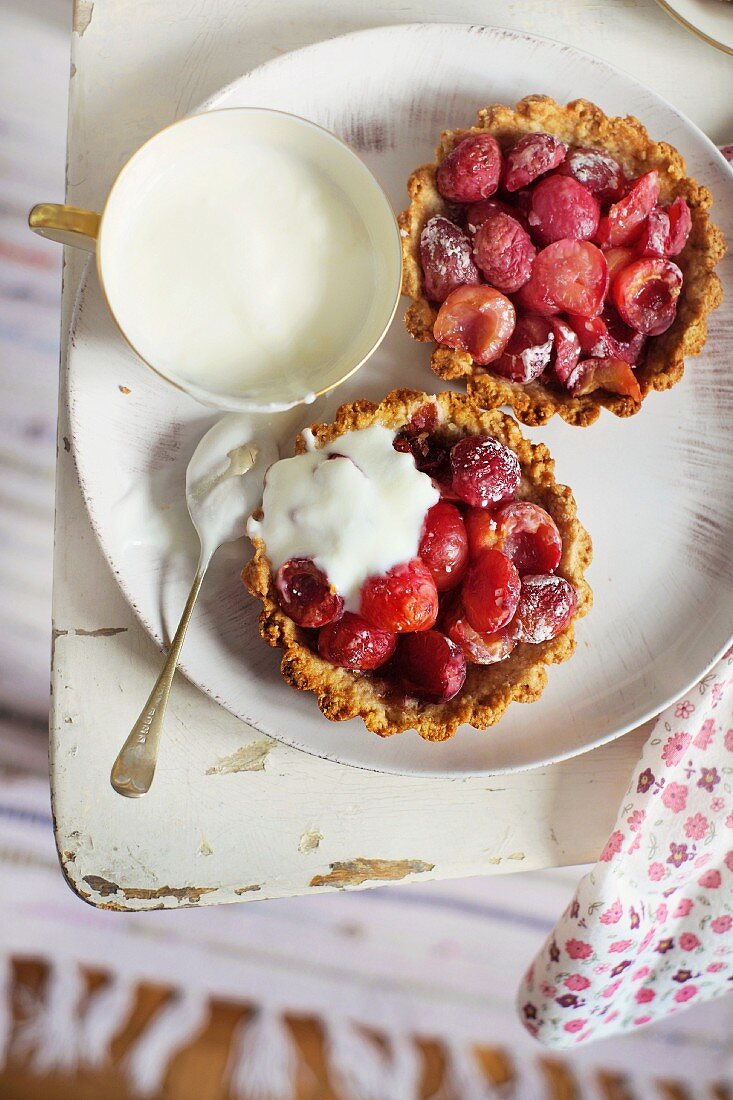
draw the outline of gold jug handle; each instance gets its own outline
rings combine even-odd
[[[67,205],[51,203],[42,203],[34,206],[29,214],[28,221],[29,227],[40,236],[62,244],[80,248],[89,252],[95,252],[101,216],[97,213]]]

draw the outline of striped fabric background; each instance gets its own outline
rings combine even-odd
[[[0,374],[2,385],[0,411],[0,722],[16,715],[19,721],[45,727],[48,699],[51,572],[61,257],[59,248],[28,233],[26,219],[29,206],[40,199],[63,200],[68,60],[68,5],[61,0],[19,0],[16,6],[0,6]]]

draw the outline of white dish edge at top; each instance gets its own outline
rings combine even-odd
[[[733,56],[733,2],[729,0],[657,0],[661,7],[677,22],[701,40],[728,54]]]

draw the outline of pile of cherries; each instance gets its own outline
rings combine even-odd
[[[532,132],[503,153],[492,134],[476,134],[463,139],[437,168],[437,189],[452,206],[453,218],[434,216],[421,232],[420,251],[426,297],[440,306],[434,326],[434,338],[442,345],[467,352],[477,364],[514,383],[526,384],[542,377],[543,383],[578,395],[601,389],[642,399],[633,368],[641,364],[647,339],[664,333],[674,322],[684,275],[670,257],[677,256],[686,244],[692,225],[688,204],[680,196],[665,208],[659,205],[660,185],[656,169],[630,180],[613,157],[598,148],[568,147],[552,134]]]
[[[325,574],[309,559],[291,559],[278,570],[275,582],[280,607],[297,625],[319,631],[314,641],[320,655],[331,664],[356,671],[372,671],[382,666],[390,681],[403,693],[430,702],[448,701],[460,691],[466,676],[467,662],[486,666],[506,659],[519,642],[538,643],[554,638],[567,627],[576,605],[576,591],[565,579],[554,574],[563,552],[560,535],[552,517],[536,503],[514,499],[520,482],[520,466],[516,454],[491,435],[468,436],[452,444],[437,433],[437,408],[430,402],[417,411],[395,438],[395,449],[413,454],[417,468],[432,477],[442,497],[426,514],[417,558],[395,566],[386,575],[367,578],[361,592],[359,614],[344,611],[343,599],[333,591]]]

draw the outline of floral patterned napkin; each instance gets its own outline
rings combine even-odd
[[[519,985],[517,1007],[524,1026],[547,1047],[563,1048],[642,1026],[733,990],[733,647],[695,688],[660,715],[632,778],[614,828],[594,869],[581,879],[573,899]],[[733,170],[733,144],[719,148]]]
[[[524,1026],[546,1046],[563,1048],[650,1023],[686,1007],[733,991],[733,647],[695,689],[660,716],[633,776],[613,830],[594,869],[582,879],[572,901],[521,982],[517,1005]]]

